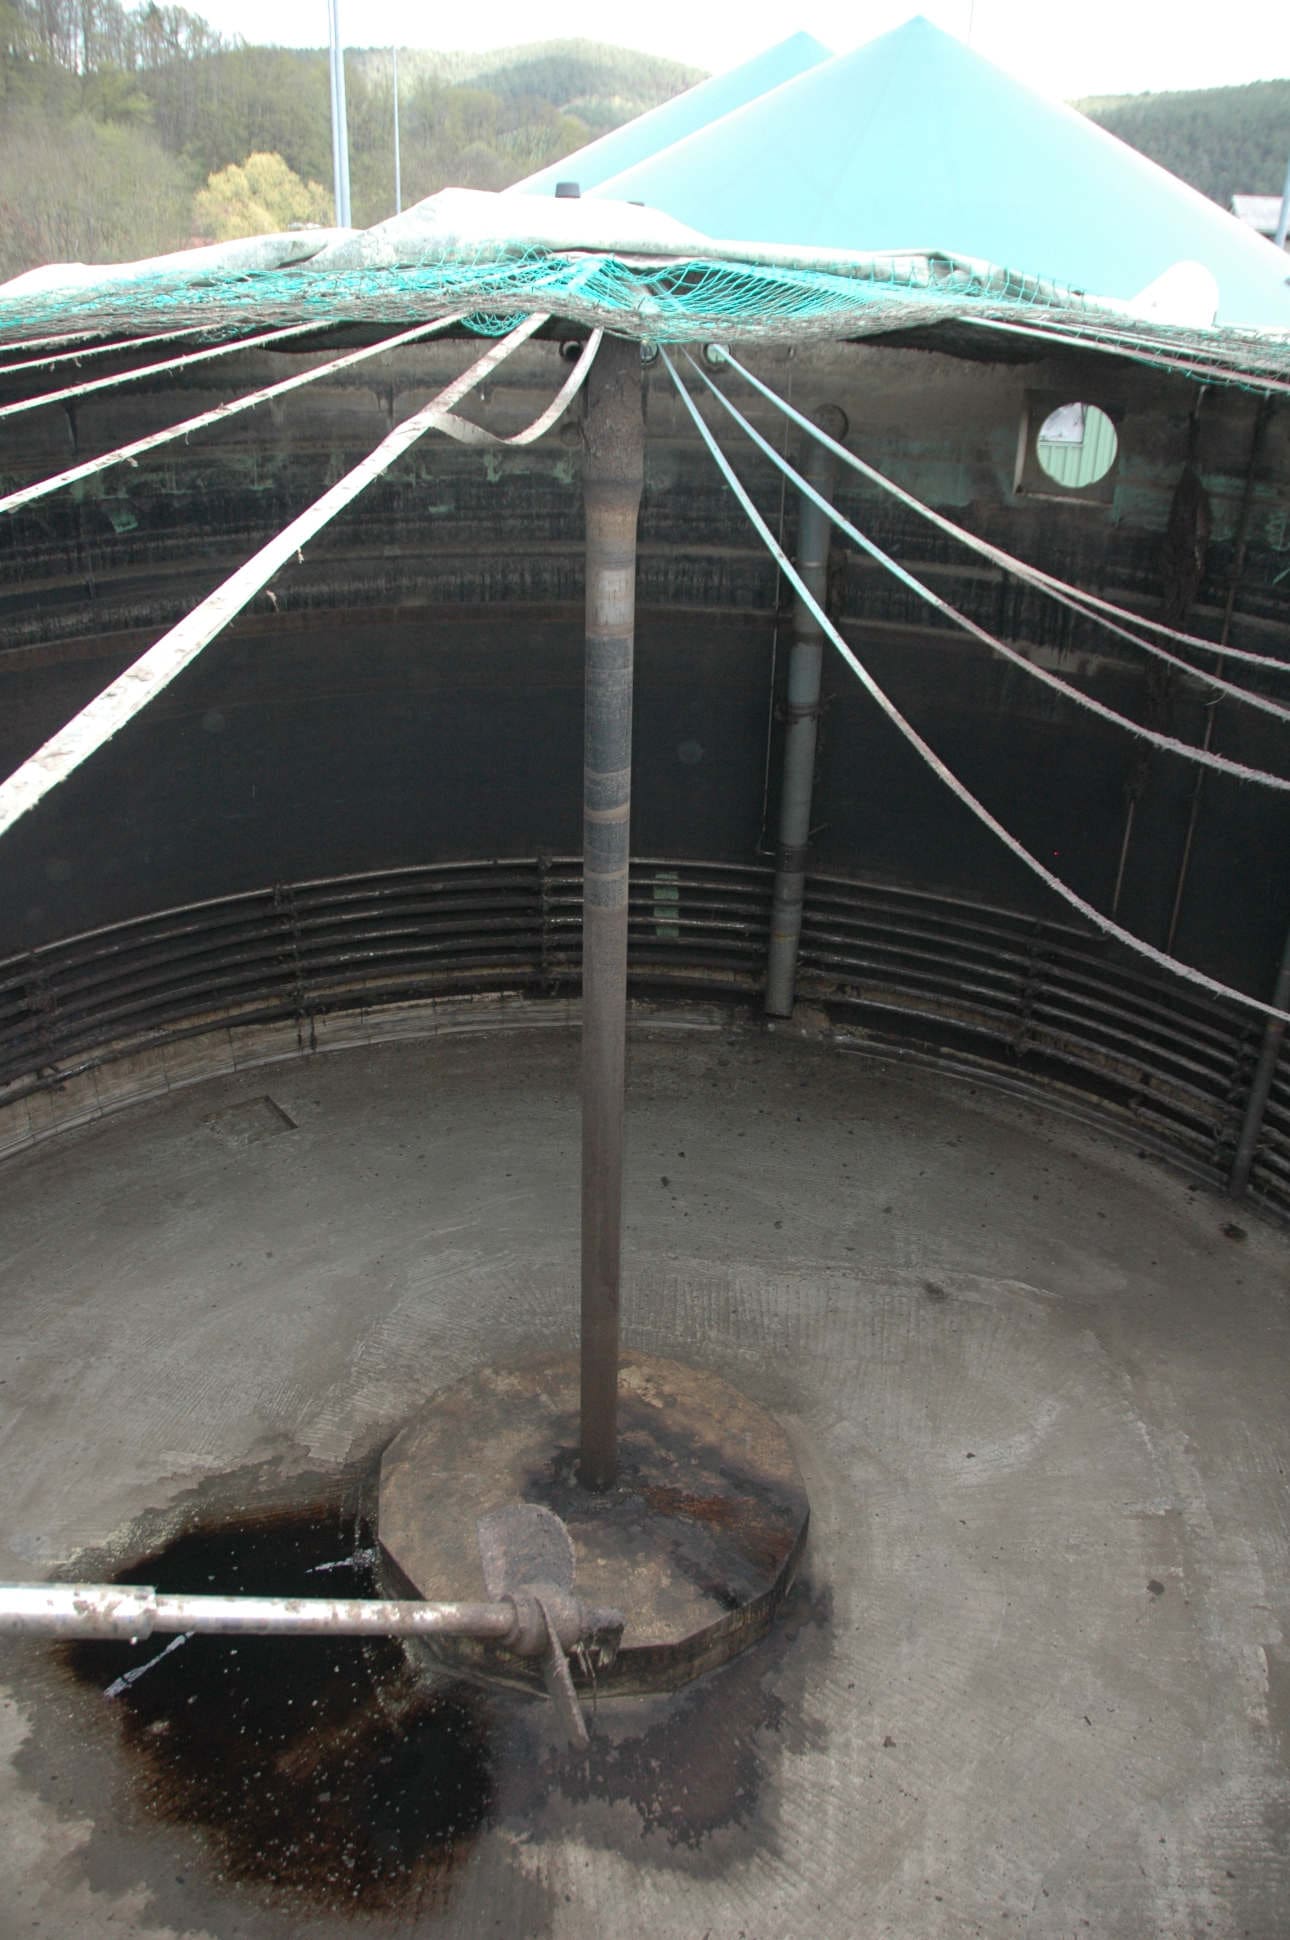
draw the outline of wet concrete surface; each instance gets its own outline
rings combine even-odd
[[[673,1698],[601,1702],[589,1755],[565,1751],[541,1700],[414,1678],[393,1646],[194,1639],[177,1648],[0,1643],[0,1934],[323,1940],[332,1934],[650,1936],[758,1940],[833,1934],[895,1940],[1002,1934],[1277,1938],[1290,1928],[1290,1653],[1287,1649],[1290,1255],[1284,1236],[1128,1151],[990,1093],[737,1027],[640,1036],[632,1049],[626,1339],[713,1370],[774,1412],[789,1432],[812,1502],[804,1579],[765,1645]],[[0,1170],[0,1574],[117,1574],[175,1589],[363,1587],[371,1474],[382,1447],[434,1389],[505,1352],[565,1350],[576,1326],[577,1044],[561,1032],[400,1044],[259,1068],[55,1140]]]
[[[99,1729],[109,1706],[133,1789],[155,1819],[199,1830],[225,1878],[262,1888],[277,1905],[343,1910],[359,1902],[370,1913],[448,1899],[452,1877],[492,1810],[494,1757],[478,1691],[416,1676],[396,1640],[187,1637],[128,1642],[81,1642],[55,1648],[36,1680],[54,1695],[60,1673],[90,1696],[88,1705],[62,1707],[85,1730]],[[339,1502],[248,1517],[234,1499],[223,1521],[209,1502],[184,1532],[114,1575],[172,1593],[195,1588],[262,1595],[377,1596],[370,1545]]]
[[[619,1357],[616,1480],[593,1492],[578,1482],[580,1371],[578,1355],[507,1357],[438,1392],[382,1455],[376,1515],[380,1579],[388,1595],[435,1595],[435,1586],[450,1582],[464,1599],[489,1594],[476,1528],[468,1516],[426,1512],[430,1502],[469,1502],[476,1517],[532,1502],[562,1518],[571,1545],[578,1594],[591,1608],[617,1610],[630,1618],[612,1661],[597,1666],[591,1652],[573,1681],[615,1697],[673,1690],[722,1664],[763,1638],[798,1571],[808,1531],[809,1505],[789,1440],[775,1418],[711,1372],[627,1349]],[[542,1690],[541,1664],[471,1638],[422,1643],[430,1658]]]

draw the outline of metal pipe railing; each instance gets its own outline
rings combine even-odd
[[[432,1602],[358,1599],[163,1594],[148,1586],[91,1584],[0,1584],[0,1632],[33,1631],[67,1637],[143,1640],[155,1634],[466,1636],[520,1648],[530,1631],[512,1597],[492,1602]]]
[[[589,1739],[566,1658],[573,1650],[587,1669],[609,1668],[616,1657],[625,1623],[621,1611],[587,1606],[573,1591],[575,1549],[566,1526],[552,1511],[523,1502],[490,1512],[476,1523],[485,1588],[491,1600],[475,1602],[160,1593],[150,1586],[103,1583],[0,1583],[0,1633],[31,1632],[65,1638],[113,1639],[135,1644],[159,1633],[253,1636],[396,1636],[408,1638],[470,1638],[494,1644],[518,1657],[542,1658],[542,1677],[572,1745],[585,1746]]]
[[[1270,1017],[1266,1025],[1259,1056],[1247,1099],[1227,1187],[1230,1197],[1241,1198],[1247,1190],[1255,1160],[1269,1097],[1279,1061],[1286,1027],[1278,1017]],[[1271,1002],[1279,1009],[1284,1009],[1290,998],[1290,934],[1285,943]]]

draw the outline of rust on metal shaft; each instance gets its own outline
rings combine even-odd
[[[636,342],[606,337],[588,379],[583,478],[586,528],[586,593],[583,835],[581,1367],[580,1482],[590,1490],[607,1490],[616,1479],[630,803],[637,518],[643,481],[643,418],[640,350]]]

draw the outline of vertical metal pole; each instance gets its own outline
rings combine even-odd
[[[769,1016],[792,1016],[807,864],[820,700],[823,636],[819,623],[799,595],[794,605],[794,637],[789,659],[787,686],[787,720],[784,743],[777,846],[764,1007]],[[797,564],[800,575],[819,605],[826,606],[831,521],[820,507],[803,495],[799,505]],[[831,500],[835,486],[838,460],[827,448],[812,439],[806,458],[803,475],[821,496]],[[847,436],[847,418],[839,408],[827,405],[814,413],[815,422],[838,442]]]
[[[393,141],[395,214],[401,213],[402,207],[399,101],[398,54],[397,46],[392,46]]]
[[[349,227],[352,223],[350,170],[344,47],[340,32],[339,0],[333,0],[336,14],[337,42],[337,89],[343,204],[342,226]]]
[[[1288,161],[1278,221],[1273,240],[1276,248],[1285,249],[1287,234],[1290,229],[1290,159]]]
[[[1229,643],[1236,600],[1244,570],[1249,529],[1255,494],[1256,476],[1273,410],[1273,399],[1265,398],[1257,408],[1244,483],[1242,500],[1234,536],[1232,562],[1229,572],[1219,644],[1225,646]],[[1204,770],[1198,767],[1192,791],[1187,826],[1165,946],[1172,953],[1181,914],[1203,791]],[[1205,727],[1202,745],[1207,752],[1212,744],[1217,706],[1206,708]],[[1225,661],[1219,658],[1215,671],[1221,676],[1225,670]]]
[[[335,0],[327,0],[329,43],[329,77],[333,175],[333,221],[338,227],[341,223],[342,190],[337,82],[338,37]]]
[[[351,218],[347,117],[343,49],[340,38],[339,0],[328,0],[329,10],[333,166],[335,221],[338,227],[351,227]]]
[[[1260,1056],[1252,1082],[1228,1186],[1231,1197],[1242,1197],[1248,1185],[1268,1099],[1278,1063],[1285,1027],[1279,1019],[1268,1018],[1266,1025]],[[1290,937],[1288,935],[1271,1001],[1276,1008],[1285,1010],[1290,1002]]]
[[[588,378],[583,478],[586,534],[586,589],[583,819],[581,1389],[580,1484],[593,1491],[610,1488],[617,1475],[617,1410],[625,1064],[626,974],[637,516],[643,481],[642,371],[639,344],[606,336]]]

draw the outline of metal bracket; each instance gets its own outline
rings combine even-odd
[[[571,1746],[582,1748],[590,1741],[569,1668],[568,1653],[575,1650],[591,1671],[608,1667],[616,1656],[624,1625],[618,1611],[586,1608],[574,1594],[575,1556],[572,1540],[561,1518],[539,1505],[516,1503],[479,1518],[477,1532],[486,1591],[491,1598],[507,1598],[516,1610],[515,1633],[504,1644],[528,1656],[542,1655],[542,1678]]]
[[[550,1609],[540,1592],[534,1596],[545,1626],[547,1642],[542,1667],[545,1686],[563,1726],[570,1745],[579,1750],[589,1744],[589,1734],[573,1684],[565,1651]]]

